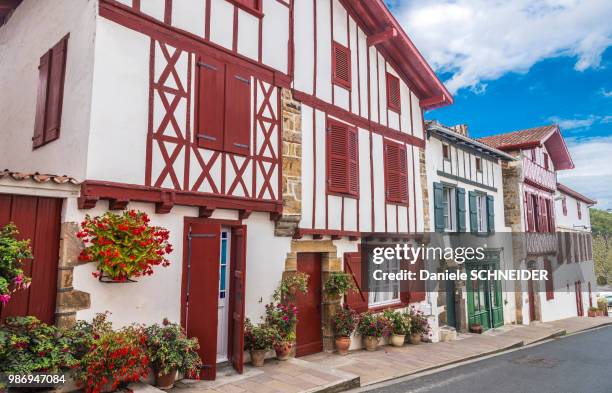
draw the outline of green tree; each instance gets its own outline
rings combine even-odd
[[[600,285],[605,285],[612,282],[612,212],[606,211],[599,209],[591,208],[590,213],[591,225],[593,237],[593,254],[597,283]]]

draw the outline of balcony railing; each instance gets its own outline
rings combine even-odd
[[[556,173],[545,168],[537,164],[527,157],[523,157],[523,175],[524,181],[533,183],[540,186],[544,187],[552,191],[556,190]]]
[[[525,232],[526,242],[527,254],[532,255],[536,255],[553,254],[557,252],[557,238],[556,233],[550,232]]]

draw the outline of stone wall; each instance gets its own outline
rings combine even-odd
[[[282,139],[282,188],[283,210],[281,215],[277,218],[275,226],[275,236],[293,236],[301,218],[301,158],[302,154],[301,121],[301,103],[294,100],[290,89],[283,88],[281,92]]]
[[[430,231],[429,199],[428,186],[428,182],[426,164],[426,157],[424,148],[419,148],[420,178],[422,195],[423,211],[424,232],[426,233]]]

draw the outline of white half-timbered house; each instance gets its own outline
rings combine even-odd
[[[12,2],[8,14],[3,10],[0,28],[0,103],[2,168],[9,168],[0,179],[2,211],[0,225],[14,220],[40,249],[33,278],[30,293],[44,287],[49,301],[42,312],[23,299],[17,309],[3,309],[3,316],[25,313],[44,316],[45,321],[67,324],[108,310],[115,325],[159,322],[165,317],[183,323],[190,335],[200,338],[205,378],[214,378],[217,363],[228,361],[241,373],[243,360],[243,322],[246,316],[256,321],[283,275],[302,270],[311,275],[309,297],[297,301],[302,313],[297,332],[297,355],[334,349],[330,319],[334,306],[321,291],[329,272],[347,270],[357,276],[360,237],[366,234],[387,240],[429,230],[423,214],[429,204],[421,198],[425,182],[423,110],[452,103],[452,98],[381,1],[327,0],[70,0],[46,1],[26,0]],[[153,224],[168,228],[173,249],[170,266],[134,283],[109,285],[93,279],[94,264],[78,264],[78,223],[85,217],[128,208],[148,212]],[[359,310],[431,302],[421,290],[400,292],[399,288],[386,291],[383,297],[362,291],[346,300]],[[45,223],[33,228],[30,214]],[[42,176],[36,172],[68,176]]]

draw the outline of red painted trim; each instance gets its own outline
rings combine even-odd
[[[132,8],[136,11],[140,11],[141,0],[132,0]]]
[[[298,228],[295,233],[294,238],[298,239],[303,237],[305,235],[309,235],[321,237],[324,236],[333,236],[346,237],[359,238],[362,234],[358,231],[335,230],[327,229],[318,229],[302,228]]]
[[[237,52],[238,34],[238,6],[236,6],[235,8],[234,6],[233,18],[232,49],[235,52]]]
[[[341,199],[341,230],[344,230],[344,214],[345,208],[344,210],[345,204],[345,199],[343,196]]]
[[[155,49],[155,41],[151,37],[150,42],[149,67],[149,88],[148,121],[148,127],[146,143],[145,172],[145,185],[150,187],[152,180],[152,154],[153,132],[153,117],[154,87],[153,89],[154,81]]]
[[[379,33],[374,34],[368,37],[367,38],[367,45],[370,46],[376,45],[385,41],[387,41],[398,36],[398,34],[397,29],[393,28],[394,27],[390,27]]]
[[[295,55],[294,40],[294,0],[290,0],[289,11],[289,31],[288,54],[288,74],[292,76],[292,80],[295,73],[294,72],[294,59]]]
[[[211,0],[206,0],[205,9],[205,40],[210,40],[210,25],[211,5]]]
[[[416,182],[414,154],[414,149],[410,147],[411,151],[412,162],[413,182],[413,196],[414,194],[413,202],[414,224],[414,232],[418,232],[417,227],[417,219],[416,200],[417,202],[416,193]]]
[[[561,192],[571,196],[574,198],[584,202],[589,205],[593,205],[597,203],[597,201],[589,198],[585,196],[563,184],[559,183],[557,183],[557,189]]]
[[[316,203],[317,187],[316,181],[317,177],[316,162],[317,164],[316,145],[316,111],[313,107],[312,111],[313,137],[313,198],[312,221],[312,228],[316,227],[315,223],[316,217]]]
[[[257,0],[256,7],[252,8],[236,0],[225,0],[233,4],[236,12],[238,8],[256,17],[261,18],[265,15],[262,12],[262,3],[261,5],[262,0]]]
[[[114,199],[153,203],[203,207],[214,209],[229,209],[268,212],[282,212],[282,201],[270,201],[254,200],[242,197],[196,192],[172,190],[133,184],[91,180],[86,180],[81,185],[81,201],[85,203],[83,208],[93,208],[97,200],[104,199]]]
[[[380,100],[381,102],[380,95],[380,82],[379,57],[380,57],[378,52],[375,48],[376,64],[376,84],[377,104],[378,122],[382,125],[381,109]]]
[[[356,26],[355,33],[356,31],[356,41],[355,45],[356,45],[357,70],[358,96],[358,112],[359,116],[362,116],[361,109],[361,87],[360,80],[361,82],[360,73],[360,55],[359,48],[360,44],[359,37],[359,28],[357,24],[355,24]],[[348,16],[348,11],[347,14]]]
[[[313,0],[313,22],[314,26],[313,31],[313,45],[314,51],[313,84],[313,96],[316,97],[317,91],[317,50],[318,52],[317,43],[317,2]]]
[[[190,173],[190,159],[191,155],[190,146],[190,142],[192,141],[191,132],[191,111],[192,89],[192,58],[196,57],[192,54],[188,53],[187,85],[187,93],[186,116],[186,132],[185,139],[188,143],[185,147],[184,157],[185,155],[184,164],[184,170],[183,189],[189,189]]]
[[[334,38],[333,9],[333,0],[329,0],[330,10],[330,38],[331,42],[330,44],[332,51],[331,55],[332,63],[332,71],[331,69],[332,77],[331,96],[332,102],[335,106],[335,91],[334,84],[339,84],[341,87],[343,81],[337,82],[335,74],[336,67],[335,44]],[[350,49],[348,49],[348,53],[350,56]],[[338,46],[342,47],[339,43]],[[350,83],[349,88],[350,90]]]
[[[169,24],[169,25],[172,24],[172,0],[165,0],[164,20],[164,23]]]
[[[352,71],[351,62],[352,62],[351,55],[351,49],[333,40],[332,36],[331,52],[332,66],[332,85],[337,85],[350,91],[351,89],[352,80],[351,69]],[[336,53],[337,51],[345,53],[347,60],[347,71],[348,80],[344,80],[336,76]],[[332,96],[333,99],[333,93]]]
[[[293,95],[295,99],[307,105],[319,110],[324,111],[329,114],[357,127],[368,129],[385,137],[389,138],[419,147],[425,147],[425,140],[418,138],[380,124],[373,121],[369,121],[357,115],[335,106],[309,94],[293,90]]]
[[[348,11],[346,14],[346,26],[347,42],[347,46],[349,49],[349,53],[351,56],[351,60],[349,74],[351,74],[351,80],[353,80],[354,79],[352,73],[352,55],[351,44],[349,26],[349,20]],[[348,97],[349,95],[349,112],[353,113],[352,108],[352,91],[350,91]],[[357,79],[359,79],[358,76],[357,74]]]

